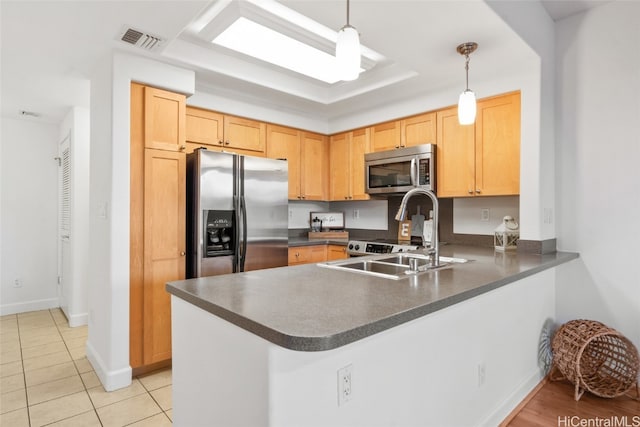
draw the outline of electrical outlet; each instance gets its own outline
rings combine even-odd
[[[13,287],[16,288],[20,288],[22,287],[22,283],[21,279],[17,278],[16,278],[14,282],[14,283]]]
[[[338,406],[342,406],[352,399],[353,395],[353,365],[350,364],[338,370]]]
[[[484,222],[488,222],[490,219],[490,210],[487,208],[482,208],[481,211],[481,216],[480,220]]]
[[[480,362],[477,367],[478,381],[478,387],[480,387],[484,385],[486,377],[486,373],[485,366],[484,362]]]
[[[289,219],[292,219],[293,217],[293,210],[290,209],[288,212]]]
[[[550,208],[544,208],[543,211],[544,219],[544,223],[547,224],[551,224],[552,222],[553,214],[553,210]]]
[[[359,211],[358,209],[354,209],[353,212],[353,219],[359,219],[360,216]]]

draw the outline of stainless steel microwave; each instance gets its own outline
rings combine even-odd
[[[365,175],[366,193],[371,194],[400,193],[405,192],[413,188],[418,187],[435,192],[435,153],[436,147],[433,143],[420,145],[381,152],[365,153]]]

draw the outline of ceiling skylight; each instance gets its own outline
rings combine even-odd
[[[335,56],[294,39],[243,17],[239,17],[236,21],[214,39],[212,43],[219,45],[310,77],[331,84],[339,81]]]

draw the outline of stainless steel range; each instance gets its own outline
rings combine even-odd
[[[407,242],[402,242],[387,240],[374,240],[370,241],[356,240],[349,240],[347,247],[347,253],[351,256],[362,256],[376,254],[394,253],[401,252],[406,252],[418,249],[420,246],[416,244],[412,244]]]

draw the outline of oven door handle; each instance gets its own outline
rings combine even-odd
[[[410,167],[410,172],[411,186],[416,187],[418,182],[419,182],[417,175],[417,160],[414,156],[411,160]]]

